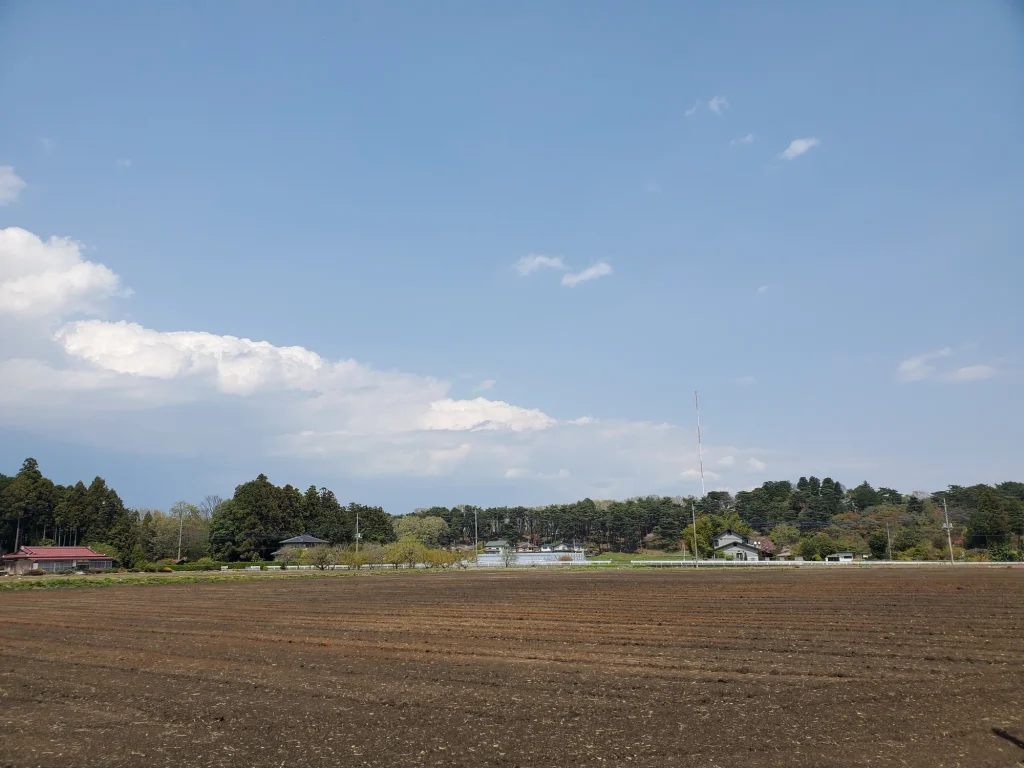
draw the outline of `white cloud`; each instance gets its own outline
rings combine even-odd
[[[478,384],[473,390],[475,392],[480,392],[487,391],[495,387],[497,383],[495,379],[485,379]]]
[[[985,364],[979,364],[948,370],[944,370],[937,365],[939,360],[952,355],[953,350],[948,347],[908,357],[896,367],[896,380],[905,383],[933,380],[962,382],[971,381],[981,381],[999,376],[999,370],[993,366]]]
[[[47,242],[22,228],[10,227],[0,231],[0,313],[25,317],[35,317],[97,311],[106,299],[121,293],[119,277],[105,266],[82,259],[80,245],[68,238],[51,237]]]
[[[555,472],[539,472],[520,467],[506,469],[504,475],[506,479],[538,479],[542,480],[567,479],[572,475],[567,469],[560,469]]]
[[[946,375],[947,380],[962,382],[983,380],[995,377],[999,374],[998,369],[993,366],[985,364],[979,364],[959,368]]]
[[[757,289],[756,293],[760,295],[765,293],[769,290],[769,286],[767,285],[762,285],[757,288]]]
[[[579,272],[564,275],[561,282],[563,286],[574,287],[579,283],[600,278],[612,274],[612,268],[607,262],[599,262]]]
[[[697,469],[691,468],[681,472],[680,477],[691,479],[699,479],[701,475],[699,468]],[[711,470],[705,468],[703,475],[705,479],[718,479],[721,475]]]
[[[759,472],[763,472],[767,467],[766,463],[756,458],[752,457],[747,460],[747,465],[752,471]]]
[[[106,371],[159,379],[173,379],[194,376],[209,377],[220,392],[244,396],[263,389],[313,389],[317,382],[317,373],[326,365],[318,355],[300,346],[278,347],[266,342],[200,332],[161,332],[123,321],[114,323],[96,320],[72,322],[56,332],[55,338],[70,356],[91,362]]]
[[[418,422],[421,429],[461,430],[496,429],[507,428],[517,432],[526,430],[545,429],[554,425],[556,421],[537,409],[527,409],[511,405],[502,401],[493,401],[482,398],[470,400],[455,400],[447,398],[430,403],[429,410]]]
[[[560,270],[565,270],[566,267],[561,257],[550,257],[538,254],[530,254],[521,258],[517,263],[515,267],[519,274],[523,276],[527,276],[540,269],[546,268]]]
[[[22,190],[26,187],[26,183],[16,174],[12,166],[6,165],[0,167],[0,205],[6,205],[15,201],[19,196]]]
[[[911,357],[904,360],[897,367],[897,379],[903,382],[919,381],[934,377],[938,371],[932,361],[952,354],[952,350],[948,347],[939,350]]]
[[[584,416],[573,420],[571,420],[567,423],[583,426],[595,423],[597,420],[590,416]]]
[[[722,96],[716,96],[709,100],[708,105],[709,110],[720,115],[722,110],[723,109],[729,106],[727,99]]]
[[[695,101],[692,107],[685,111],[685,117],[690,117],[694,115],[699,109],[701,105],[701,101],[699,99]]]
[[[780,158],[788,160],[793,160],[809,151],[820,143],[817,138],[802,138],[798,139],[794,139],[785,150],[781,153]]]
[[[735,463],[735,457],[731,455],[726,455],[719,459],[717,463],[722,466],[733,466]]]
[[[730,146],[749,145],[754,141],[754,136],[752,133],[748,133],[748,134],[741,138],[734,139],[730,142]]]
[[[899,363],[896,372],[897,381],[907,383],[928,380],[942,380],[956,382],[978,381],[993,378],[999,374],[998,368],[989,364],[976,364],[943,370],[936,362],[953,355],[953,349],[946,347],[938,350],[910,357]]]

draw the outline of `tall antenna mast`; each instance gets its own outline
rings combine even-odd
[[[702,498],[706,495],[703,471],[702,450],[699,411],[699,402],[698,393],[695,389],[695,403],[697,426],[697,431],[699,458],[700,475],[702,491]]]

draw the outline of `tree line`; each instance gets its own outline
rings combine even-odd
[[[394,517],[380,507],[356,503],[342,504],[330,489],[311,486],[304,492],[290,485],[276,486],[264,475],[237,486],[230,500],[210,495],[197,504],[179,502],[166,511],[128,508],[100,476],[89,484],[59,485],[44,477],[36,461],[30,457],[13,477],[0,474],[0,551],[12,551],[16,545],[77,544],[94,546],[116,557],[126,567],[166,559],[253,561],[269,560],[283,539],[306,533],[325,540],[338,552],[355,548],[357,521],[361,547],[413,540],[429,548],[472,545],[476,538],[579,543],[592,552],[692,551],[694,539],[702,556],[710,553],[712,536],[726,528],[770,538],[776,548],[813,558],[840,551],[915,559],[941,558],[947,545],[942,502],[946,503],[957,553],[1006,559],[1019,558],[1024,527],[1024,483],[1006,482],[995,485],[951,486],[933,493],[909,495],[865,482],[850,488],[831,478],[802,477],[797,481],[769,481],[748,492],[711,491],[704,498],[652,496],[616,501],[585,499],[571,503],[531,507],[436,506]]]

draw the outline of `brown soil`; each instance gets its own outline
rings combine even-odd
[[[68,590],[0,594],[0,766],[121,766],[738,766],[1015,766],[1024,758],[1024,672],[1024,568],[862,569],[838,565],[827,570],[746,571],[468,572]]]

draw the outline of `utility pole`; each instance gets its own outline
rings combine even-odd
[[[184,506],[179,506],[179,534],[177,556],[177,560],[180,561],[181,559],[182,537],[183,529],[183,520]]]
[[[892,550],[891,537],[888,520],[886,523],[886,527],[888,546],[888,557],[889,561],[892,561]]]
[[[691,510],[693,525],[694,562],[695,568],[699,568],[699,556],[697,544],[697,537],[695,513],[695,507],[693,502],[691,499]]]
[[[359,512],[357,508],[356,522],[355,537],[355,551],[358,555],[359,547],[360,536],[359,525]]]
[[[952,526],[949,521],[948,514],[948,510],[945,497],[943,497],[944,523],[943,527],[947,534],[947,539],[949,550],[950,561],[951,565],[954,564],[954,560],[951,539],[951,532]]]
[[[476,557],[478,554],[478,511],[474,506],[474,556]]]

